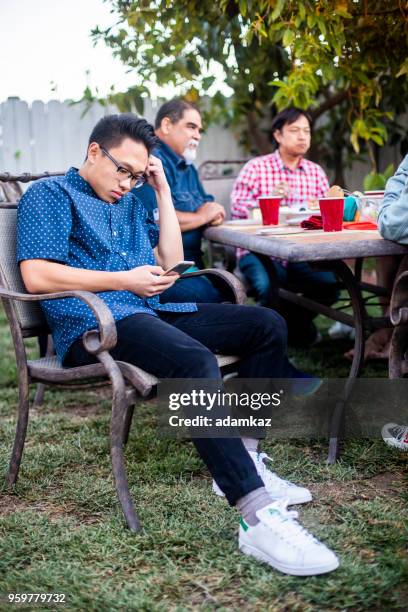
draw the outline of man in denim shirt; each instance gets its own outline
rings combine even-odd
[[[206,193],[193,164],[201,137],[202,127],[201,116],[195,106],[181,99],[174,99],[162,105],[157,113],[155,121],[155,132],[160,140],[153,154],[161,159],[170,189],[177,217],[181,227],[185,259],[194,261],[198,269],[204,268],[201,246],[203,231],[207,225],[218,225],[225,219],[225,208],[215,201],[212,195]],[[206,277],[198,277],[181,280],[161,296],[161,302],[174,301],[218,302],[223,301],[222,295]],[[142,188],[140,197],[148,209],[154,208],[154,197],[149,186]]]
[[[153,129],[145,120],[129,115],[113,115],[102,118],[90,136],[86,159],[80,169],[71,168],[64,177],[48,178],[34,184],[27,191],[19,204],[17,254],[24,283],[29,292],[46,293],[68,290],[85,290],[95,292],[109,307],[116,322],[117,343],[111,352],[113,357],[143,368],[160,378],[211,378],[220,388],[222,380],[214,352],[240,355],[239,376],[247,378],[280,378],[285,375],[286,327],[280,316],[272,310],[228,304],[160,303],[157,297],[174,283],[175,277],[160,274],[183,258],[181,233],[161,161],[149,154],[156,143]],[[308,501],[311,497],[309,490],[284,481],[268,470],[258,454],[248,452],[240,438],[202,439],[193,440],[200,455],[231,505],[236,505],[241,514],[240,550],[245,553],[261,558],[272,566],[286,573],[308,575],[331,571],[338,566],[338,560],[332,552],[303,529],[286,509],[286,504]],[[96,359],[85,350],[81,337],[84,331],[97,328],[97,322],[86,307],[75,298],[41,302],[52,332],[57,353],[63,364],[70,367],[92,363]],[[160,233],[133,190],[147,181],[155,190],[160,219]]]
[[[378,218],[378,228],[381,234],[384,238],[404,244],[408,244],[408,155],[406,155],[394,175],[388,180],[381,209]]]

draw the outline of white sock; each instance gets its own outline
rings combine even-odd
[[[259,440],[255,438],[245,437],[241,437],[242,441],[245,447],[248,452],[257,452],[258,448]]]
[[[272,499],[264,487],[260,487],[250,492],[237,500],[236,505],[246,523],[253,526],[260,522],[256,515],[257,511],[272,503]]]

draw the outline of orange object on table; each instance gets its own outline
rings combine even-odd
[[[367,230],[376,230],[378,229],[376,224],[372,222],[368,221],[357,222],[353,221],[351,222],[344,222],[343,224],[343,228],[346,229]]]

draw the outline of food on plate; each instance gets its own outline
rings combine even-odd
[[[334,198],[340,197],[344,197],[344,192],[342,188],[336,185],[332,185],[334,186],[330,187],[326,194],[326,197],[336,197]]]

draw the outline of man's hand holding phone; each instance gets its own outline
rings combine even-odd
[[[163,272],[162,275],[165,276],[170,276],[177,275],[178,277],[187,271],[190,267],[195,266],[195,262],[193,261],[180,261],[169,269]]]
[[[123,281],[122,288],[144,298],[155,296],[160,294],[173,285],[175,281],[179,278],[179,274],[169,275],[164,275],[165,272],[161,266],[143,265],[121,273]]]
[[[187,270],[192,266],[195,265],[195,261],[181,261],[176,264],[166,271],[160,266],[143,265],[121,273],[123,281],[122,288],[142,297],[151,297],[160,294],[172,286],[177,279]]]

